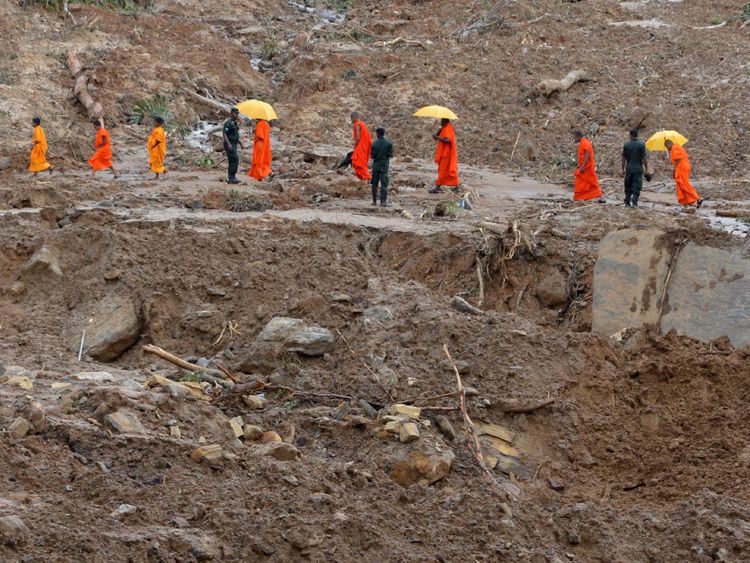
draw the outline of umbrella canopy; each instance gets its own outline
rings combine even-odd
[[[413,116],[442,119],[457,120],[458,116],[451,110],[442,106],[433,105],[420,108]]]
[[[245,100],[236,106],[240,113],[252,119],[262,119],[268,121],[277,119],[277,114],[271,105],[260,100]]]
[[[688,139],[676,131],[668,130],[660,131],[651,136],[646,142],[646,148],[650,151],[666,151],[665,141],[670,140],[677,144],[682,145],[687,143]]]

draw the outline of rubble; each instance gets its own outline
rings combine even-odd
[[[77,353],[83,340],[83,353],[103,362],[112,361],[136,343],[140,336],[141,322],[133,302],[129,297],[117,296],[103,300],[98,303],[90,314],[86,315],[86,322],[81,324],[72,336],[69,348]]]
[[[137,434],[145,434],[146,430],[145,429],[137,417],[131,413],[123,411],[119,411],[106,415],[105,420],[116,430],[120,433]]]

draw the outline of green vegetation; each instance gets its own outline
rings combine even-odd
[[[180,379],[180,381],[185,382],[200,382],[201,380],[200,374],[196,372],[191,372],[191,373],[184,376]]]
[[[151,9],[152,0],[144,2],[139,2],[136,0],[70,0],[68,4],[84,4],[93,5],[105,9],[120,11],[124,11],[130,13],[134,12],[141,6],[147,9]],[[64,0],[35,0],[36,3],[49,10],[56,11],[62,10],[64,4]]]
[[[261,47],[261,51],[260,55],[262,60],[266,61],[270,61],[281,52],[276,36],[276,34],[272,32],[268,38],[264,42]]]
[[[195,164],[199,167],[204,169],[213,167],[215,163],[214,162],[210,155],[204,155],[198,159]]]
[[[352,5],[352,0],[324,0],[323,5],[328,9],[333,10],[339,13],[344,13],[351,9]]]
[[[236,190],[231,190],[227,196],[226,205],[227,209],[234,212],[239,212],[258,211],[262,212],[273,208],[273,202],[266,200],[257,199],[251,194],[243,193]],[[282,360],[284,359],[282,355]]]
[[[176,119],[172,113],[170,108],[169,99],[165,96],[157,94],[151,97],[140,100],[135,103],[131,111],[131,121],[135,124],[143,124],[156,117],[163,117],[166,129],[170,132],[174,132],[183,135],[187,133],[187,127]]]
[[[750,22],[750,2],[746,3],[748,4],[745,4],[742,10],[740,17],[744,22]]]
[[[717,25],[721,24],[724,20],[717,16],[714,16],[710,18],[709,23],[711,25]]]

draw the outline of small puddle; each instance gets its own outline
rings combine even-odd
[[[210,136],[212,132],[216,131],[220,124],[213,122],[202,121],[197,124],[196,128],[185,137],[185,140],[190,147],[198,149],[205,153],[209,153],[213,152],[213,145],[210,140]]]
[[[737,218],[733,218],[713,216],[710,216],[706,218],[712,228],[726,232],[743,238],[747,237],[750,230],[750,224],[745,220]]]

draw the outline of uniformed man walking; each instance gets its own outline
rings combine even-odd
[[[648,158],[645,145],[642,141],[638,140],[638,130],[633,128],[630,132],[630,141],[624,144],[622,155],[622,173],[624,177],[625,197],[624,203],[626,207],[637,207],[642,187],[644,172],[647,181],[651,181],[651,175],[648,168]]]
[[[389,163],[390,159],[393,155],[393,145],[391,141],[385,137],[385,129],[379,126],[376,130],[376,140],[371,147],[371,156],[373,161],[371,182],[372,190],[372,206],[377,205],[378,185],[380,183],[380,203],[381,207],[388,207],[387,203],[389,182]]]
[[[225,123],[223,127],[223,137],[224,147],[228,160],[228,177],[227,182],[230,184],[238,184],[242,183],[236,177],[239,165],[239,157],[238,148],[243,147],[240,141],[239,110],[236,108],[231,108],[231,117]]]

